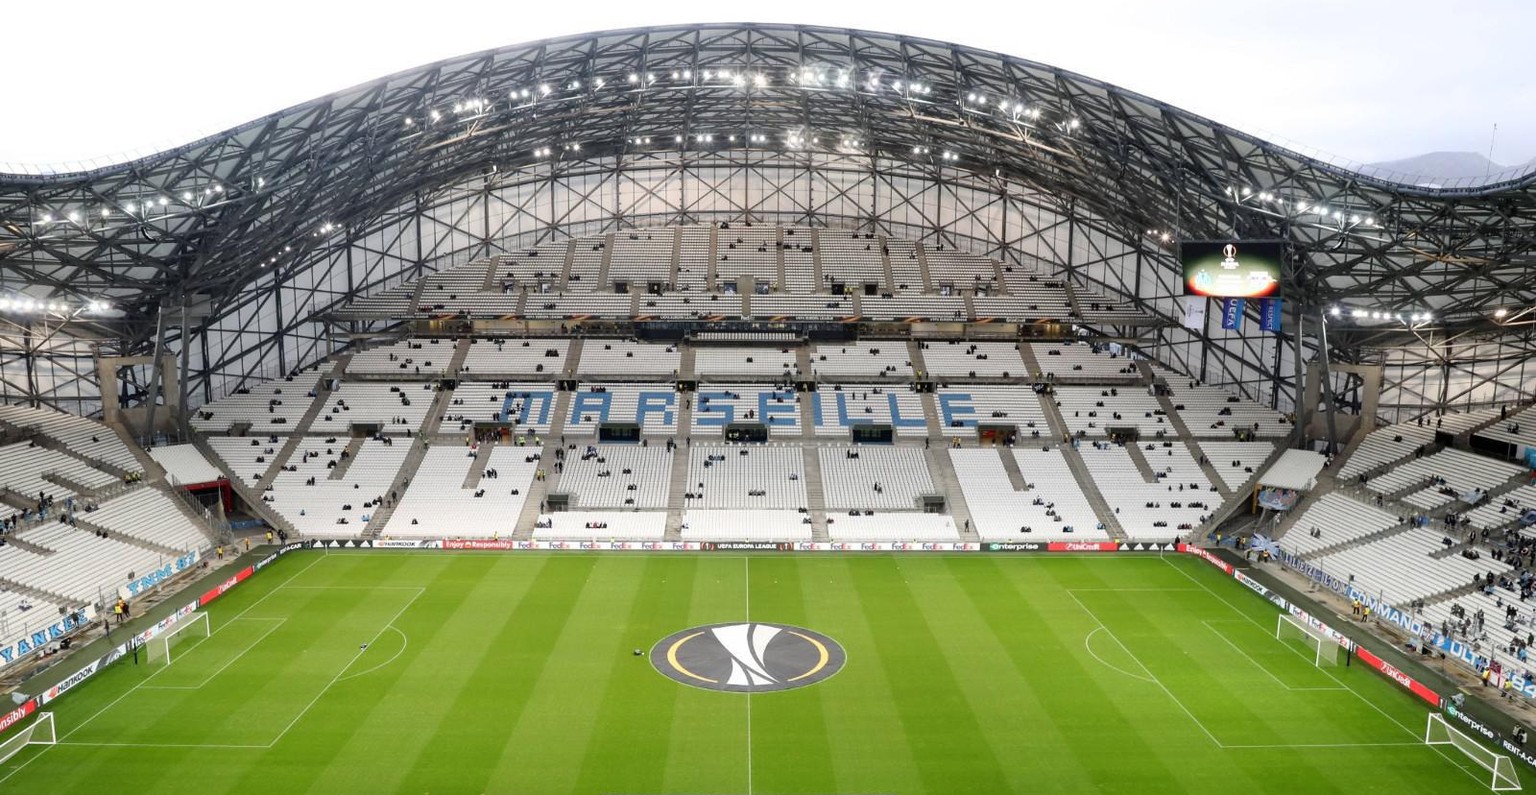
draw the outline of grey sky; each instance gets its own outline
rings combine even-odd
[[[919,35],[989,49],[1059,66],[1138,91],[1243,130],[1361,162],[1390,160],[1442,149],[1487,153],[1493,124],[1499,124],[1492,160],[1510,166],[1536,157],[1536,50],[1528,46],[1536,5],[1528,0],[1267,1],[1157,0],[949,3],[792,0],[752,3],[682,0],[662,4],[592,0],[576,3],[457,0],[331,4],[289,0],[24,3],[5,9],[10,90],[0,121],[0,163],[63,163],[182,143],[276,110],[389,73],[455,55],[558,35],[613,28],[708,21],[753,21],[815,24]]]

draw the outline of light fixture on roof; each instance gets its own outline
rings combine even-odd
[[[766,76],[760,73],[754,75],[753,80],[755,86],[759,88],[765,87],[768,82]]]
[[[630,73],[628,76],[628,82],[632,84],[636,83],[638,80],[638,75],[634,73]]]
[[[1495,318],[1502,319],[1506,317],[1508,313],[1507,309],[1501,307],[1495,310],[1493,314]]]
[[[45,213],[41,219],[41,223],[46,224],[52,223],[53,219],[52,214]]]
[[[441,120],[441,113],[435,109],[430,112],[430,116],[433,121]]]
[[[80,219],[79,211],[71,211],[68,215],[68,220],[72,223],[78,223]]]
[[[1334,317],[1339,317],[1341,314],[1341,309],[1337,306],[1333,306],[1330,310],[1330,314]]]

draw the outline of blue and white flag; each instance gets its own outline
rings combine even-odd
[[[1279,298],[1263,298],[1260,302],[1260,309],[1261,329],[1266,332],[1280,333],[1281,329],[1283,301]]]
[[[1222,329],[1240,331],[1242,327],[1245,308],[1245,300],[1241,298],[1224,298],[1222,302]]]

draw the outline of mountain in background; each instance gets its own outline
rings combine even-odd
[[[1536,157],[1517,165],[1504,165],[1491,161],[1481,154],[1472,152],[1433,152],[1413,157],[1364,165],[1360,170],[1364,174],[1386,178],[1401,179],[1415,177],[1407,181],[1426,186],[1437,186],[1450,183],[1474,184],[1485,181],[1498,181],[1501,175],[1511,176],[1536,166]]]

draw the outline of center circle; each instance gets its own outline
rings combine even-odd
[[[846,653],[839,643],[821,633],[796,626],[763,622],[732,622],[699,626],[679,631],[662,638],[650,651],[651,664],[663,675],[683,684],[704,689],[731,692],[769,692],[793,689],[821,682],[840,671],[846,661]]]

